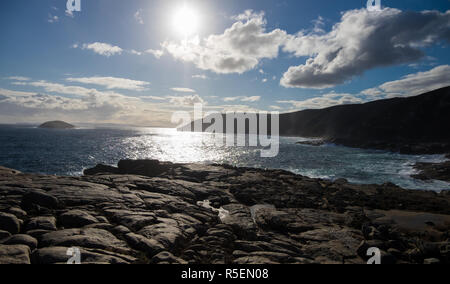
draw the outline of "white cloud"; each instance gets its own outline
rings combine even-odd
[[[231,73],[238,73],[240,74],[255,68],[261,59],[268,58],[268,59],[277,58],[280,46],[284,41],[287,33],[279,29],[274,30],[270,32],[266,32],[266,21],[264,17],[264,13],[256,13],[249,10],[242,14],[233,18],[238,21],[220,35],[212,35],[201,40],[197,37],[186,40],[180,43],[174,42],[165,42],[161,45],[175,58],[182,61],[194,63],[199,69],[211,71],[224,74]]]
[[[30,79],[31,78],[20,76],[12,76],[5,78],[6,79],[14,81],[29,81]]]
[[[226,102],[232,102],[236,101],[247,102],[256,102],[260,101],[261,97],[259,96],[238,96],[236,97],[225,97],[223,100]]]
[[[269,79],[266,78],[262,79],[262,83],[266,83],[268,80]]]
[[[133,80],[129,79],[113,77],[86,77],[84,78],[67,78],[66,81],[71,82],[75,82],[85,84],[90,84],[103,86],[109,89],[121,89],[126,90],[143,91],[148,89],[146,87],[150,85],[149,82]]]
[[[147,49],[145,52],[145,53],[153,55],[154,57],[158,59],[162,57],[164,55],[164,51],[162,50]]]
[[[418,95],[441,88],[450,86],[450,65],[443,65],[434,68],[428,71],[410,74],[398,80],[387,82],[377,87],[364,90],[357,94],[342,94],[332,93],[323,95],[320,97],[313,98],[302,101],[291,100],[277,101],[277,103],[284,104],[291,104],[296,110],[311,109],[320,109],[337,105],[366,103],[371,101],[397,97],[408,97]]]
[[[182,106],[192,106],[196,104],[205,104],[206,102],[198,95],[190,95],[192,96],[174,97],[167,97],[170,99],[170,103],[175,105]]]
[[[241,97],[225,97],[223,100],[226,102],[231,102],[240,100]]]
[[[164,101],[170,99],[166,97],[150,96],[141,96],[138,98],[142,99],[155,100],[160,101]]]
[[[0,88],[0,94],[6,96],[29,96],[34,94],[36,93],[28,92],[16,91],[4,89]]]
[[[89,89],[84,87],[74,86],[68,86],[61,84],[49,82],[42,80],[41,81],[23,82],[22,85],[26,85],[36,87],[43,88],[46,92],[55,93],[66,95],[70,95],[84,97],[90,97],[105,94],[93,88]],[[119,95],[113,92],[109,92],[106,94],[115,95]]]
[[[209,78],[205,75],[193,75],[192,78],[197,79],[201,79],[205,80]]]
[[[171,88],[172,91],[184,93],[196,93],[196,91],[192,89],[188,88],[174,87],[176,88]]]
[[[365,102],[363,99],[350,94],[343,94],[329,93],[331,94],[326,94],[320,97],[313,98],[302,101],[291,100],[283,101],[277,101],[277,103],[282,104],[288,104],[292,105],[295,109],[299,110],[310,109],[321,109],[333,106],[339,105],[352,104],[357,104]]]
[[[141,54],[142,56],[142,52],[137,51],[133,49],[129,51],[129,53],[140,56]]]
[[[91,50],[97,54],[102,55],[108,57],[115,55],[120,55],[123,51],[123,49],[117,46],[109,45],[111,44],[106,43],[94,42],[96,43],[83,44],[81,48],[84,50]],[[75,46],[78,47],[78,45]]]
[[[260,101],[261,97],[259,96],[253,96],[249,97],[245,97],[240,100],[243,102],[255,102]]]
[[[149,49],[143,52],[132,49],[128,51],[129,53],[140,56],[144,54],[148,54],[152,55],[156,58],[159,59],[164,55],[164,51],[163,50],[159,50]]]
[[[443,13],[435,11],[414,12],[410,11],[406,12],[386,7],[382,12],[370,12],[365,9],[348,11],[343,13],[341,21],[333,27],[332,31],[326,34],[316,33],[305,34],[301,32],[294,36],[289,36],[283,50],[292,53],[298,57],[309,56],[305,64],[289,68],[281,80],[282,86],[288,87],[311,88],[321,89],[335,86],[362,74],[366,71],[377,67],[408,63],[416,61],[425,55],[420,47],[426,46],[444,40],[450,41],[449,27],[450,23],[450,11]]]
[[[399,80],[384,83],[378,87],[365,90],[362,93],[369,96],[376,97],[383,97],[387,98],[396,97],[405,97],[419,95],[434,90],[445,87],[450,86],[450,65],[443,65],[434,68],[428,71],[415,73],[405,76]]]
[[[139,9],[134,15],[135,20],[140,24],[143,25],[144,23],[144,21],[142,17],[142,9]]]
[[[50,23],[55,23],[59,21],[59,17],[55,15],[49,14],[48,13],[48,17],[47,21]]]

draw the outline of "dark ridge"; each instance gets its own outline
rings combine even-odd
[[[450,152],[450,87],[446,87],[417,96],[405,98],[397,98],[381,100],[362,104],[336,106],[318,110],[307,110],[280,115],[280,135],[285,136],[319,138],[332,143],[353,147],[381,149],[410,154],[438,154]],[[193,131],[194,122],[178,130],[182,131]],[[203,132],[211,125],[203,123]]]

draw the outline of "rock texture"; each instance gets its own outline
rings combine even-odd
[[[80,250],[82,263],[136,264],[140,263],[159,264],[269,264],[274,263],[307,264],[316,263],[357,264],[367,262],[367,248],[376,247],[382,250],[382,263],[450,263],[450,193],[440,193],[404,190],[391,184],[379,185],[354,185],[345,181],[333,182],[309,178],[278,170],[264,170],[215,165],[173,164],[154,161],[121,161],[118,168],[100,166],[85,172],[91,174],[80,177],[63,177],[26,174],[0,167],[0,263],[21,263],[44,264],[66,263],[69,259],[66,249],[75,247]]]
[[[439,180],[443,181],[450,182],[450,161],[445,161],[447,162],[439,163],[417,163],[414,167],[415,169],[420,171],[420,173],[412,176],[412,177],[423,180]],[[449,154],[445,157],[450,158]]]

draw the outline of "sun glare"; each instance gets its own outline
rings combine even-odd
[[[199,16],[197,12],[193,8],[188,6],[186,4],[179,8],[175,13],[173,17],[173,26],[174,30],[182,36],[186,37],[191,35],[197,32],[199,23]]]

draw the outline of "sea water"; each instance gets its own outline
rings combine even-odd
[[[83,170],[99,163],[115,166],[120,159],[155,159],[177,163],[215,163],[239,166],[275,169],[282,169],[306,176],[332,180],[344,178],[354,183],[373,184],[394,183],[404,188],[439,191],[450,190],[450,184],[442,181],[419,181],[410,176],[415,173],[413,166],[416,162],[439,162],[445,160],[444,155],[405,155],[385,151],[350,148],[329,144],[318,147],[295,144],[306,139],[291,137],[280,137],[280,154],[273,158],[261,158],[260,149],[249,147],[231,147],[216,144],[216,138],[212,134],[179,132],[174,129],[142,128],[83,128],[67,130],[40,129],[34,127],[0,126],[0,165],[25,172],[74,176],[82,175]]]

